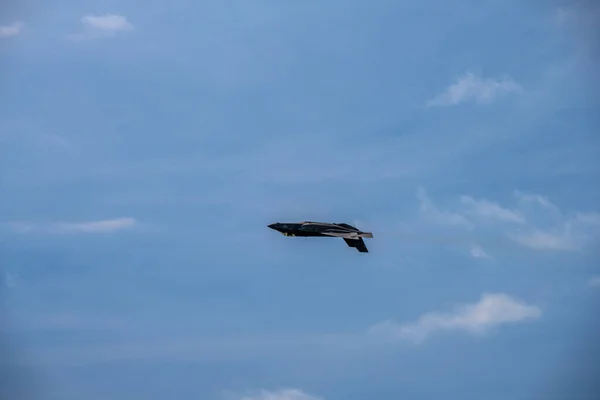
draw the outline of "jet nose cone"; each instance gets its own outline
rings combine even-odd
[[[269,224],[268,227],[272,229],[276,229],[276,225],[274,222],[273,224]]]

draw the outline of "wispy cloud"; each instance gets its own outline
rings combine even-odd
[[[525,233],[509,234],[509,237],[519,244],[534,250],[549,251],[572,251],[580,249],[581,245],[577,239],[569,236],[567,233],[560,233],[550,232],[534,229],[535,230]]]
[[[573,21],[576,15],[576,13],[574,9],[567,7],[558,7],[555,12],[554,18],[556,23],[561,24],[567,23]]]
[[[395,339],[408,340],[417,344],[422,342],[438,331],[462,331],[474,334],[482,334],[494,327],[507,324],[511,324],[539,318],[542,312],[540,308],[516,299],[506,294],[498,293],[484,293],[478,302],[456,306],[454,310],[448,313],[432,312],[422,315],[416,322],[401,324],[390,320],[377,324],[368,331],[373,334],[383,334]]]
[[[18,119],[0,124],[0,144],[7,146],[24,144],[33,150],[39,149],[44,151],[56,149],[73,153],[78,152],[79,149],[77,145],[63,135],[52,131],[35,121],[29,120]]]
[[[121,32],[131,31],[135,28],[127,19],[125,16],[112,14],[106,14],[104,15],[87,15],[82,17],[80,21],[84,28],[84,31],[78,34],[71,36],[71,38],[76,40],[96,38],[103,38],[112,37]]]
[[[24,25],[21,22],[17,21],[9,25],[0,25],[0,38],[6,38],[16,36],[20,34]]]
[[[592,212],[579,212],[568,214],[563,213],[559,207],[551,202],[547,197],[537,194],[529,194],[518,191],[514,192],[517,199],[516,208],[509,208],[487,199],[476,199],[467,195],[459,196],[459,203],[452,208],[441,210],[434,206],[432,200],[426,197],[421,187],[418,193],[420,212],[429,216],[429,220],[437,224],[444,223],[472,227],[475,233],[485,229],[488,233],[494,231],[520,245],[536,251],[575,251],[581,249],[596,237],[595,233],[600,226],[600,213]],[[480,251],[471,249],[471,256],[484,255]]]
[[[419,209],[422,215],[434,223],[445,225],[453,225],[466,227],[470,227],[471,225],[465,216],[458,213],[441,210],[437,207],[429,197],[423,187],[419,187],[417,191],[417,198],[419,202]]]
[[[516,211],[511,210],[502,207],[496,203],[484,199],[482,200],[477,200],[469,196],[464,195],[459,198],[462,204],[468,208],[464,211],[468,214],[484,218],[520,223],[525,223],[524,218]]]
[[[600,288],[600,276],[593,276],[588,280],[587,285],[589,287]]]
[[[597,2],[589,1],[587,2],[579,2],[579,4],[575,4],[565,5],[558,7],[553,15],[555,23],[562,25],[577,25],[581,28],[582,27],[589,28],[597,25],[597,18],[600,13],[600,6],[598,6]]]
[[[472,245],[470,251],[470,253],[473,258],[480,259],[491,260],[493,259],[481,246],[477,245]]]
[[[550,202],[546,197],[538,195],[529,195],[527,199],[535,201],[545,212],[550,212],[551,216],[542,214],[540,218],[540,222],[546,223],[554,217],[556,222],[550,226],[543,229],[539,228],[533,224],[528,224],[528,229],[523,232],[515,233],[509,235],[513,240],[522,245],[535,250],[548,251],[572,251],[579,250],[596,237],[594,230],[600,227],[600,214],[592,212],[588,213],[577,212],[569,216],[564,214],[559,207]]]
[[[523,91],[522,87],[511,78],[506,76],[498,79],[488,78],[485,79],[472,72],[468,71],[461,76],[443,92],[432,99],[427,104],[428,107],[457,105],[464,102],[473,101],[478,104],[486,104],[491,102],[499,96],[515,93],[520,93]]]
[[[521,204],[525,206],[530,205],[538,205],[544,208],[549,211],[559,214],[561,213],[559,208],[555,205],[549,201],[547,197],[537,194],[527,193],[517,190],[514,193],[515,196]]]
[[[600,227],[600,213],[592,212],[588,213],[576,213],[572,220],[575,223],[584,225],[592,227]]]
[[[133,325],[130,320],[109,315],[105,315],[96,313],[92,316],[87,314],[67,312],[64,311],[60,312],[46,313],[42,315],[23,315],[19,313],[15,315],[11,318],[12,322],[11,326],[4,329],[18,334],[26,332],[45,331],[57,330],[62,331],[68,330],[73,331],[102,330],[121,333],[126,332],[130,332]]]
[[[236,400],[324,400],[320,397],[317,397],[313,395],[308,394],[303,391],[299,389],[291,388],[285,388],[287,389],[274,390],[276,391],[261,390],[254,394],[241,396],[237,395],[231,395],[227,396],[227,399]]]
[[[2,280],[5,287],[10,288],[14,288],[18,286],[19,286],[18,279],[19,281],[18,277],[8,272],[5,272]]]
[[[64,222],[46,223],[25,223],[21,222],[9,224],[14,231],[22,233],[66,234],[89,233],[108,233],[131,228],[136,225],[137,221],[133,218],[127,217],[114,219],[94,221],[71,223]]]

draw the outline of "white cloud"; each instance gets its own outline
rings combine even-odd
[[[125,16],[110,14],[103,15],[88,15],[81,18],[81,22],[86,30],[82,33],[71,36],[74,39],[79,40],[89,38],[111,37],[120,32],[130,31],[134,29],[133,25],[129,22]]]
[[[11,37],[19,35],[22,29],[23,25],[21,22],[16,21],[9,25],[0,25],[0,38],[4,38]]]
[[[482,259],[492,260],[493,259],[481,246],[477,245],[472,245],[470,251],[470,253],[473,258]]]
[[[84,16],[81,21],[87,27],[91,29],[96,29],[98,30],[112,32],[128,30],[132,30],[133,26],[128,22],[126,17],[118,15],[111,14],[107,14],[103,16]]]
[[[11,224],[12,229],[20,233],[37,233],[58,234],[81,233],[108,233],[130,228],[136,225],[136,220],[132,218],[127,217],[115,219],[72,223],[65,222],[42,224],[18,223]]]
[[[463,331],[474,334],[483,334],[491,328],[501,325],[517,323],[539,318],[541,314],[541,309],[533,305],[529,305],[506,294],[484,293],[477,303],[456,306],[454,312],[446,313],[433,312],[424,314],[414,323],[401,324],[388,320],[374,326],[368,331],[373,334],[384,334],[396,339],[410,340],[414,343],[421,343],[434,333],[440,331]]]
[[[250,395],[244,395],[242,396],[234,394],[227,394],[222,396],[228,400],[298,400],[324,400],[320,397],[312,396],[299,389],[287,388],[273,391],[261,390],[254,394]]]
[[[504,77],[500,79],[484,79],[472,72],[468,72],[457,78],[455,83],[449,86],[445,91],[434,98],[427,103],[427,107],[456,105],[468,101],[474,101],[479,104],[491,103],[496,97],[512,93],[521,93],[523,88],[509,77]]]
[[[516,211],[513,211],[502,207],[497,204],[487,200],[476,200],[469,196],[462,195],[460,198],[461,203],[469,208],[466,213],[485,218],[511,222],[521,223],[525,222],[524,218]]]
[[[470,227],[471,225],[465,217],[459,213],[449,212],[438,209],[430,198],[428,197],[424,188],[420,187],[417,192],[417,197],[419,201],[420,208],[420,212],[429,219],[437,224],[448,225],[455,225],[459,226]]]

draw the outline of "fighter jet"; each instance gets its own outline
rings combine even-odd
[[[362,238],[373,238],[372,232],[363,232],[353,226],[343,223],[328,223],[324,222],[302,221],[304,222],[281,223],[279,222],[268,225],[268,227],[281,233],[285,236],[312,237],[342,237],[348,246],[355,248],[360,252],[367,253],[368,250]]]

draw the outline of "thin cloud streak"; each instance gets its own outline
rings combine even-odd
[[[0,25],[0,38],[7,38],[16,36],[20,34],[22,30],[23,26],[22,22],[16,21],[9,25]]]
[[[310,395],[299,389],[289,388],[274,391],[262,390],[255,394],[249,395],[245,395],[240,397],[236,397],[237,400],[325,400],[320,397]],[[230,398],[233,400],[233,397]]]
[[[113,37],[122,32],[133,31],[134,27],[127,19],[125,16],[110,14],[103,15],[87,15],[81,18],[80,23],[84,26],[84,31],[78,34],[69,36],[69,38],[77,41],[80,40],[100,38],[108,38]]]
[[[48,223],[26,223],[18,222],[9,224],[13,231],[23,234],[37,233],[44,234],[80,234],[103,233],[110,233],[132,228],[138,223],[134,218],[125,217],[115,219],[94,221],[71,223],[64,222]]]
[[[127,18],[123,16],[111,14],[107,14],[102,16],[94,16],[90,15],[82,17],[81,21],[87,28],[102,31],[109,32],[113,32],[129,30],[133,30],[133,25],[127,21]]]

